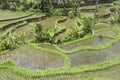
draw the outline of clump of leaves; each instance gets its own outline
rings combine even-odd
[[[42,25],[40,24],[36,24],[35,28],[34,26],[35,36],[35,41],[38,42],[55,42],[53,40],[55,39],[53,39],[55,35],[59,30],[57,24],[56,24],[51,28],[49,28],[43,31],[42,29]]]
[[[76,20],[74,26],[70,27],[72,28],[68,30],[68,35],[73,38],[79,38],[84,37],[84,35],[91,33],[92,22],[92,18],[76,18]]]
[[[120,6],[118,6],[114,8],[114,10],[111,15],[109,20],[111,24],[115,24],[113,23],[119,24],[120,22]]]
[[[12,32],[10,31],[5,32],[3,35],[0,36],[0,51],[8,50],[13,49],[17,47],[23,43],[25,43],[25,39],[24,41],[26,34],[25,33],[19,34],[21,35],[15,34],[17,35],[12,35]]]

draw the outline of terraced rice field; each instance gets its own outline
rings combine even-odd
[[[26,43],[18,47],[13,50],[8,51],[3,54],[0,53],[0,80],[120,80],[120,45],[120,33],[117,33],[120,31],[120,27],[108,24],[109,23],[97,23],[95,27],[95,31],[96,31],[95,35],[90,35],[90,36],[69,42],[67,42],[60,44],[43,43],[39,43],[29,42],[29,40],[34,38],[33,26],[35,26],[35,23],[39,23],[39,20],[34,21],[33,19],[33,22],[27,22],[27,24],[18,28],[16,28],[13,32],[13,34],[19,34],[23,32],[26,32]],[[53,17],[48,17],[42,20],[41,22],[44,30],[48,28],[52,28],[57,21],[61,20],[66,16],[57,16]],[[1,22],[0,21],[1,29],[7,23],[11,23],[16,22],[20,20],[24,20],[38,17],[37,13],[32,15],[31,16],[24,18],[20,19]],[[57,23],[63,26],[67,29],[69,29],[74,23],[75,19],[66,18],[68,19],[60,23]],[[66,36],[67,36],[67,32],[64,32],[56,37],[56,38],[61,39]],[[8,30],[12,27],[17,26],[15,25],[8,28],[6,28],[6,30],[2,30],[0,33],[3,33],[7,30]],[[93,6],[87,7],[86,5],[86,9],[93,8]],[[8,18],[16,18],[16,16],[11,17]],[[18,17],[25,16],[23,15],[19,15],[21,16],[17,16]],[[5,19],[8,19],[7,15]],[[13,61],[14,62],[9,62],[9,61]],[[81,8],[84,9],[85,7]],[[101,13],[101,8],[100,11]]]
[[[99,37],[95,37],[87,40],[77,41],[73,43],[69,44],[70,43],[67,44],[59,45],[60,48],[66,50],[72,50],[78,47],[83,46],[96,46],[104,44],[109,41],[109,39],[101,36],[97,36]]]
[[[105,29],[111,28],[115,27],[109,24],[102,23],[98,23],[97,25],[96,23],[95,30]]]
[[[64,65],[64,61],[58,56],[47,53],[40,51],[28,46],[21,46],[21,47],[17,49],[5,54],[5,55],[0,56],[0,62],[3,62],[7,60],[11,60],[15,62],[15,64],[16,62],[18,66],[26,68],[33,70],[41,70],[49,68],[54,68],[63,67]]]
[[[17,12],[6,10],[2,11],[4,10],[0,10],[0,20],[2,20],[14,18],[22,17],[26,15],[30,14],[30,12],[20,12],[22,11]],[[9,12],[9,16],[8,14]]]
[[[100,50],[96,50],[90,51],[92,50],[86,50],[78,52],[73,54],[69,54],[68,56],[70,59],[71,63],[73,67],[83,65],[91,65],[99,63],[106,61],[112,60],[116,58],[119,54],[120,50],[119,51],[120,45],[119,47],[120,43],[118,43],[120,42],[116,43],[112,46],[106,49]]]
[[[84,80],[85,78],[89,78],[91,80],[93,79],[94,80],[94,78],[97,80],[97,79],[100,80],[120,80],[120,66],[116,66],[105,70],[103,70],[92,72],[87,72],[79,74],[71,75],[66,75],[64,76],[65,75],[61,76],[48,77],[50,78],[46,77],[43,79],[41,78],[41,80],[45,80],[44,79],[49,80],[53,79],[58,80]]]

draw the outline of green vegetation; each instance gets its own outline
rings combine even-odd
[[[40,24],[36,24],[35,29],[34,28],[36,36],[35,37],[37,42],[44,42],[42,41],[47,42],[55,43],[54,39],[55,35],[61,30],[57,27],[60,27],[56,24],[55,23],[54,27],[46,29],[45,31],[42,31],[42,25]]]
[[[102,70],[109,68],[113,66],[116,66],[120,64],[120,57],[116,58],[115,60],[102,63],[91,66],[82,66],[73,68],[69,69],[71,68],[66,68],[54,69],[50,69],[42,71],[35,71],[33,72],[29,70],[17,67],[18,66],[14,66],[15,64],[9,61],[4,63],[0,65],[0,69],[2,70],[2,69],[11,71],[12,72],[18,75],[20,75],[26,77],[32,77],[30,78],[34,77],[45,76],[49,77],[47,76],[61,75],[76,74],[87,72],[95,71]]]
[[[120,52],[119,48],[120,40],[120,11],[119,0],[100,0],[98,3],[98,0],[41,0],[0,0],[0,80],[119,80],[120,78],[120,56],[119,52]]]
[[[82,80],[108,80],[110,79],[102,78],[86,78],[84,79]]]
[[[83,18],[83,20],[80,16],[80,18],[76,18],[76,21],[74,26],[72,27],[71,28],[68,32],[68,35],[73,38],[77,38],[84,37],[84,35],[91,33],[91,31],[92,19],[88,18]]]
[[[23,43],[25,43],[25,42],[24,38],[26,34],[24,33],[17,35],[19,34],[13,35],[12,34],[11,30],[12,32],[12,29],[7,31],[2,35],[0,37],[0,52],[6,50],[13,49],[19,46]]]

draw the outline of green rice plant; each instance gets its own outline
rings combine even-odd
[[[74,43],[85,40],[90,39],[96,37],[95,35],[85,35],[83,38],[77,39],[67,42],[63,42],[62,44],[70,44]]]
[[[120,56],[117,57],[117,58],[111,61],[107,61],[102,63],[96,64],[91,66],[91,65],[80,66],[78,67],[71,68],[67,67],[69,68],[64,68],[50,69],[39,71],[32,71],[22,68],[12,65],[14,66],[11,66],[11,63],[7,65],[7,64],[6,62],[4,66],[4,63],[0,64],[0,70],[6,70],[11,72],[17,75],[21,76],[34,78],[34,77],[38,78],[36,77],[45,77],[46,76],[47,77],[59,75],[71,75],[83,73],[88,72],[93,72],[106,69],[119,65],[120,65]]]
[[[45,49],[41,47],[39,47],[39,44],[32,43],[28,44],[39,50],[50,53],[51,54],[53,54],[61,57],[64,61],[65,68],[66,67],[70,67],[70,61],[68,57],[63,53],[59,52],[55,50],[47,49]]]
[[[99,77],[95,78],[91,77],[92,78],[85,78],[82,80],[110,80],[106,78],[97,78]]]
[[[18,66],[12,61],[5,61],[5,62],[0,65],[9,66]]]
[[[105,49],[111,46],[115,43],[119,41],[120,41],[120,34],[119,34],[116,36],[110,41],[102,45],[95,47],[84,46],[75,48],[75,49],[67,51],[60,49],[58,46],[54,45],[54,48],[55,46],[57,50],[67,54],[70,54],[78,52],[84,50],[100,50]],[[108,35],[108,37],[109,37],[109,36]]]
[[[53,47],[58,51],[59,51],[63,53],[69,54],[72,53],[70,54],[81,51],[82,50],[98,50],[102,47],[99,46],[96,46],[100,48],[94,49],[94,47],[85,46],[79,47],[75,48],[77,49],[67,51],[63,50],[60,48],[55,44],[45,43],[40,43],[42,44],[40,45],[45,44],[49,45]],[[88,36],[84,38],[76,40],[70,42],[64,43],[62,44],[67,44],[67,45],[75,43],[81,41],[86,40],[97,37],[98,36],[93,35],[95,36]],[[112,40],[111,41],[105,44],[101,45],[101,46],[105,46],[104,49],[106,46],[106,48],[110,46],[111,46],[111,45],[107,46],[104,45],[106,45],[111,43],[112,44]],[[107,36],[104,36],[111,39],[114,39],[115,39],[115,38]],[[113,40],[113,41],[114,41],[115,40]],[[102,49],[103,49],[104,48],[102,48]]]
[[[111,30],[116,30],[116,28],[114,27],[112,28],[102,29],[95,31],[98,32],[99,32]]]

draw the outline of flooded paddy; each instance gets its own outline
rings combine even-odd
[[[58,45],[61,49],[68,50],[72,50],[78,47],[83,46],[98,46],[104,44],[110,40],[110,39],[100,36],[92,38],[85,40],[79,41],[69,44],[64,44]]]
[[[97,32],[96,35],[100,35],[109,36],[113,36],[117,35],[116,31],[114,30],[107,30],[109,31],[105,31]]]
[[[79,74],[69,75],[64,75],[60,76],[62,75],[58,76],[48,77],[44,77],[44,79],[41,78],[40,80],[54,80],[52,79],[57,80],[84,80],[86,78],[99,78],[96,80],[104,80],[105,77],[105,80],[119,80],[120,78],[120,65],[113,67],[103,70],[90,72],[87,72]],[[93,80],[95,79],[91,79],[89,80]]]
[[[113,66],[105,69],[103,70],[96,71],[96,70],[91,71],[89,70],[84,73],[78,73],[81,71],[73,71],[73,68],[86,65],[90,65],[91,68],[93,65],[107,61],[110,61],[118,57],[120,50],[120,42],[117,42],[113,45],[108,48],[100,50],[87,50],[87,48],[81,51],[76,52],[78,48],[87,46],[88,47],[95,47],[103,45],[108,42],[112,40],[112,38],[116,38],[115,39],[119,38],[119,34],[118,34],[120,30],[112,25],[111,26],[112,19],[116,21],[115,16],[117,16],[116,12],[120,12],[116,10],[118,7],[116,2],[111,3],[111,0],[107,1],[98,2],[97,13],[95,28],[95,37],[90,38],[85,40],[85,39],[81,40],[81,39],[69,42],[64,42],[65,38],[69,40],[67,32],[70,28],[74,26],[75,22],[75,18],[69,18],[70,16],[74,16],[74,12],[76,12],[80,13],[83,18],[89,17],[93,18],[94,17],[95,7],[95,2],[93,1],[82,1],[80,7],[76,8],[71,8],[71,0],[69,2],[66,0],[67,1],[65,5],[60,5],[63,3],[56,2],[52,2],[54,3],[49,5],[49,2],[44,2],[36,4],[32,1],[31,2],[21,1],[23,2],[14,0],[13,2],[7,3],[5,2],[7,1],[2,0],[1,4],[0,5],[0,33],[1,35],[8,30],[14,29],[13,33],[9,35],[8,36],[3,35],[1,38],[0,48],[2,54],[0,56],[0,64],[7,61],[8,60],[15,62],[19,67],[15,66],[17,67],[12,67],[12,64],[8,63],[7,62],[4,66],[0,65],[0,80],[87,80],[84,78],[92,78],[89,80],[93,80],[97,78],[102,78],[96,80],[104,80],[103,77],[107,80],[119,80],[120,78],[120,65]],[[17,36],[13,36],[16,34],[20,34],[24,32],[26,33],[25,36],[23,34],[20,38],[21,41],[26,41],[30,40],[28,44],[33,44],[31,43],[35,41],[31,41],[35,38],[35,31],[33,30],[36,23],[41,23],[42,25],[42,32],[48,32],[44,30],[49,28],[52,29],[58,20],[62,21],[57,26],[59,30],[65,28],[66,28],[66,31],[60,32],[60,34],[56,34],[55,39],[54,37],[55,42],[61,42],[63,39],[63,43],[55,44],[50,44],[48,40],[48,43],[34,43],[38,47],[42,50],[38,50],[31,46],[25,45],[28,43],[24,43],[15,49],[11,50],[11,46],[13,45],[9,43],[14,41],[17,45],[18,43]],[[50,76],[50,74],[55,74],[51,70],[55,71],[54,70],[54,68],[56,68],[62,73],[56,75]],[[44,34],[42,36],[38,34],[40,38],[48,37],[49,39],[49,34]],[[18,71],[20,66],[21,68],[25,68],[25,70]],[[38,20],[40,16],[44,16],[41,21]],[[45,73],[47,68],[49,70],[50,68],[50,73]],[[74,53],[72,54],[64,54],[68,52],[66,51]],[[33,73],[26,72],[27,68],[28,69]],[[70,74],[69,71],[74,72],[76,73],[74,74]],[[49,31],[52,33],[49,33],[54,35],[54,31]],[[38,74],[33,72],[35,71],[36,73],[38,69],[39,70]],[[57,55],[60,51],[60,55],[62,56],[57,56]],[[67,75],[63,72],[67,70]],[[44,15],[49,15],[52,17],[48,17]],[[37,75],[46,75],[42,77]],[[31,14],[33,10],[35,13]],[[62,19],[67,18],[66,21]],[[5,40],[1,39],[4,38],[4,36],[5,36]],[[56,15],[62,15],[60,16],[54,16]],[[68,16],[62,16],[64,15],[70,15]],[[115,25],[117,23],[112,23],[113,24]],[[9,65],[9,69],[7,65]],[[43,70],[42,74],[41,70]],[[39,10],[37,8],[38,6]],[[71,11],[69,12],[66,11]],[[11,40],[9,41],[6,40]],[[68,67],[67,69],[65,68]],[[13,70],[11,69],[14,68]]]
[[[15,62],[15,64],[16,62],[18,66],[32,70],[42,70],[50,68],[54,68],[63,67],[64,65],[64,61],[58,56],[47,53],[40,51],[28,46],[21,46],[21,47],[9,52],[5,54],[0,56],[0,62],[3,62],[7,60],[11,60]]]
[[[113,28],[114,26],[109,24],[101,23],[97,24],[96,23],[95,30],[95,31],[103,29]]]
[[[0,71],[0,73],[2,73],[0,76],[0,80],[5,80],[3,79],[8,80],[84,80],[84,78],[100,78],[100,80],[102,80],[102,78],[107,78],[109,80],[119,80],[120,78],[120,65],[117,65],[117,66],[102,70],[98,71],[91,72],[87,72],[79,74],[69,75],[59,75],[48,77],[33,78],[25,78],[14,74],[8,71]]]
[[[116,43],[112,46],[109,48],[101,50],[87,50],[78,52],[73,54],[69,54],[68,56],[70,59],[72,66],[72,67],[84,65],[91,65],[100,63],[106,61],[112,60],[116,58],[120,52],[120,45],[119,47],[120,43],[119,41],[118,43]]]

